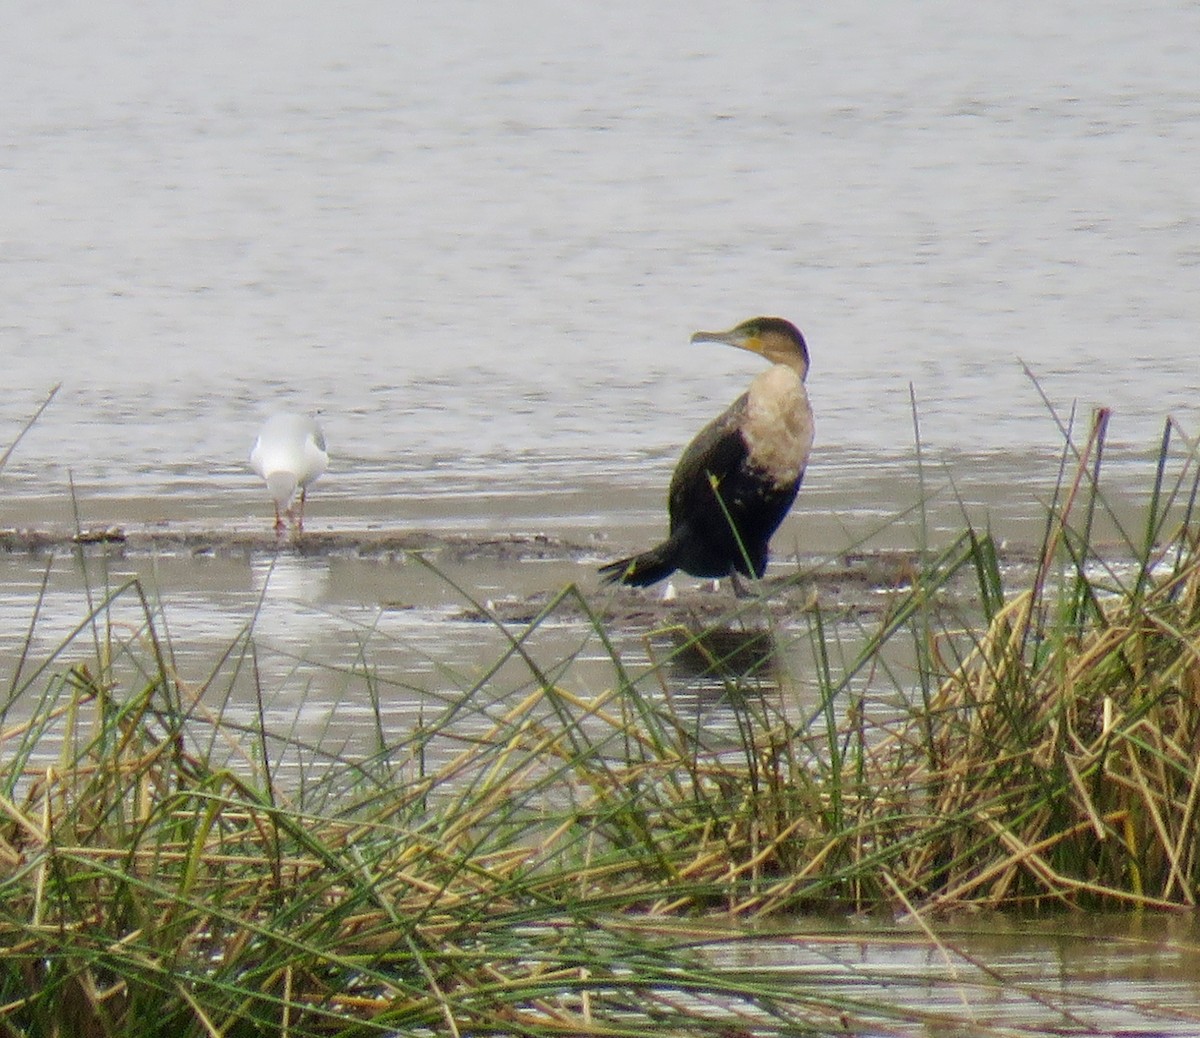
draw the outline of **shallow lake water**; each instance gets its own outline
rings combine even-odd
[[[1162,428],[1172,419],[1176,473],[1199,430],[1200,90],[1193,69],[1200,7],[1164,0],[1129,9],[1058,0],[1037,7],[859,2],[810,9],[794,5],[469,3],[247,6],[212,0],[182,7],[19,3],[0,40],[7,89],[0,95],[0,451],[58,384],[58,392],[0,470],[0,528],[21,531],[0,560],[0,677],[61,645],[108,589],[140,577],[187,686],[249,711],[249,680],[224,654],[249,629],[271,724],[355,750],[377,717],[365,688],[384,689],[383,726],[398,733],[485,673],[506,640],[478,605],[515,616],[573,582],[594,596],[597,564],[648,544],[663,531],[663,490],[682,445],[753,377],[754,358],[688,342],[689,333],[769,312],[792,318],[809,338],[818,441],[797,507],[774,541],[774,571],[837,569],[849,555],[944,543],[969,520],[1016,547],[1038,543],[1069,420],[1080,437],[1095,406],[1113,408],[1102,481],[1113,510],[1096,535],[1119,551],[1149,502]],[[307,529],[342,547],[320,553],[271,546],[269,504],[245,461],[259,421],[278,408],[319,411],[330,442],[331,468],[311,494]],[[1196,1004],[1190,937],[1160,989],[1142,959],[1083,940],[1089,959],[1059,958],[1053,935],[1031,933],[1030,968],[1060,969],[1099,998],[1119,982],[1121,1002]],[[539,652],[567,660],[579,692],[604,688],[612,667],[576,616],[538,626]],[[804,711],[812,691],[803,621],[785,627],[789,706]],[[363,538],[427,538],[431,568],[400,552],[357,551]],[[644,622],[617,626],[619,650],[648,665],[657,649]],[[1130,1033],[1187,1033],[1130,1010],[1109,1023]],[[140,630],[140,606],[124,592],[109,614],[122,630]],[[129,537],[76,555],[69,537],[80,529]],[[872,940],[864,956],[903,954]]]
[[[253,501],[244,461],[260,418],[278,407],[322,411],[335,459],[322,491],[334,515],[379,503],[379,521],[402,522],[432,493],[454,519],[453,498],[487,487],[536,493],[589,480],[659,489],[683,442],[749,381],[754,359],[714,346],[689,346],[689,333],[766,311],[792,318],[809,336],[818,438],[809,481],[855,499],[861,479],[912,458],[911,384],[929,459],[960,474],[1043,480],[1062,441],[1024,363],[1057,408],[1114,407],[1112,466],[1153,453],[1168,414],[1194,437],[1200,429],[1195,342],[1200,211],[1194,159],[1200,144],[1200,107],[1188,41],[1200,22],[1194,7],[1164,0],[1136,10],[1058,0],[1031,11],[856,2],[818,13],[789,5],[565,8],[533,0],[491,9],[458,0],[425,12],[364,0],[345,13],[307,2],[281,12],[209,0],[179,11],[69,0],[49,11],[28,3],[0,44],[10,86],[0,101],[3,146],[0,429],[10,436],[54,383],[63,390],[6,468],[4,511],[15,521],[62,504],[69,478],[84,497],[150,503],[167,516],[249,514]],[[589,517],[602,530],[621,517],[601,508]]]
[[[815,985],[832,999],[869,1000],[884,992],[890,1005],[925,1016],[915,1024],[880,1019],[877,1034],[1015,1035],[1040,1034],[1150,1038],[1154,1036],[1189,1036],[1200,1033],[1200,947],[1194,918],[1079,916],[1014,920],[994,917],[939,925],[936,941],[914,926],[833,923],[824,928],[808,919],[797,929],[783,928],[779,934],[740,934],[712,945],[712,956],[728,968],[752,971],[758,979],[780,984]]]

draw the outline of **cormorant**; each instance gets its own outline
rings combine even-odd
[[[269,418],[262,427],[249,457],[250,465],[266,483],[275,505],[275,531],[281,534],[285,529],[284,515],[295,522],[298,531],[303,531],[303,516],[307,487],[325,471],[328,460],[325,437],[318,423],[311,417],[294,414],[278,414]],[[299,506],[295,513],[292,506],[298,491]]]
[[[600,567],[606,581],[641,586],[653,584],[679,569],[695,577],[720,578],[740,574],[761,578],[767,565],[769,541],[797,496],[813,441],[814,421],[804,383],[810,360],[801,331],[788,321],[777,317],[756,317],[726,332],[696,332],[691,342],[722,342],[759,354],[772,363],[728,409],[702,429],[685,450],[674,471],[668,492],[669,538],[649,551]]]

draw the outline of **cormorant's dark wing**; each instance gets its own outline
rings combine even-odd
[[[769,540],[795,499],[800,480],[779,486],[753,464],[742,432],[747,408],[747,395],[742,396],[717,419],[705,426],[686,449],[674,472],[669,493],[670,529],[675,565],[694,576],[720,577],[735,571],[761,578],[766,566]]]
[[[739,430],[745,415],[748,397],[745,393],[720,415],[701,429],[689,444],[676,466],[669,488],[668,501],[671,533],[683,522],[690,522],[719,510],[713,497],[712,480],[723,482],[747,462],[747,445]],[[719,517],[722,526],[728,525],[724,517]]]

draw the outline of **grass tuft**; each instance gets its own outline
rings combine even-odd
[[[239,637],[210,676],[193,684],[176,672],[162,613],[136,579],[96,595],[74,633],[39,662],[31,645],[40,599],[0,719],[0,1035],[87,1035],[650,1034],[841,1033],[937,1015],[763,979],[717,966],[681,921],[715,913],[743,925],[814,910],[923,914],[961,908],[1194,907],[1200,883],[1196,825],[1200,788],[1200,540],[1193,522],[1197,487],[1194,450],[1181,459],[1165,433],[1143,525],[1126,532],[1100,490],[1107,416],[1100,412],[1079,449],[1068,439],[1042,542],[1028,567],[1009,565],[989,534],[970,525],[941,550],[921,540],[905,584],[872,622],[817,602],[782,619],[773,601],[807,579],[802,571],[705,630],[678,629],[642,663],[623,655],[599,608],[574,586],[563,588],[531,623],[512,629],[443,574],[448,588],[490,622],[505,644],[494,665],[428,705],[409,737],[390,740],[377,719],[374,754],[357,759],[270,729],[259,688],[257,717],[236,720],[219,675],[257,673],[253,630]],[[543,658],[536,632],[559,620],[580,626],[581,649],[563,658]],[[585,649],[607,660],[611,682],[597,694],[578,690],[572,666]],[[799,641],[809,648],[808,700],[785,679]],[[363,649],[363,700],[379,705],[380,685]],[[1120,532],[1115,550],[1094,540],[1104,523]],[[735,723],[714,729],[705,722],[718,704]],[[700,692],[681,696],[678,674]]]

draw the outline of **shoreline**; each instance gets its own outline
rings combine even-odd
[[[600,583],[597,566],[621,554],[621,548],[604,539],[579,539],[539,533],[441,533],[428,530],[316,530],[276,537],[273,531],[227,528],[100,526],[69,532],[42,527],[0,529],[0,555],[41,557],[82,552],[85,557],[129,560],[169,558],[185,563],[190,559],[256,560],[265,557],[395,564],[398,573],[412,555],[427,556],[437,565],[478,571],[480,585],[499,567],[518,567],[525,563],[551,564],[543,575],[553,580],[531,585],[527,578],[511,580],[506,593],[479,594],[479,609],[468,605],[454,612],[452,619],[469,622],[517,624],[534,622],[552,603],[556,617],[582,617],[589,613],[621,628],[651,628],[674,624],[757,623],[769,617],[783,622],[817,606],[855,616],[879,615],[911,588],[930,558],[915,550],[884,548],[773,557],[770,570],[753,595],[738,600],[724,581],[714,592],[712,582],[678,574],[674,580],[675,596],[666,597],[666,583],[639,589]],[[1038,552],[1028,547],[1004,546],[1001,559],[1004,570],[1014,576],[1037,565]],[[944,591],[949,598],[964,602],[977,595],[972,572],[963,571],[951,578]],[[385,609],[408,610],[406,579],[401,577],[381,603]],[[561,591],[569,585],[577,585],[586,604]]]

